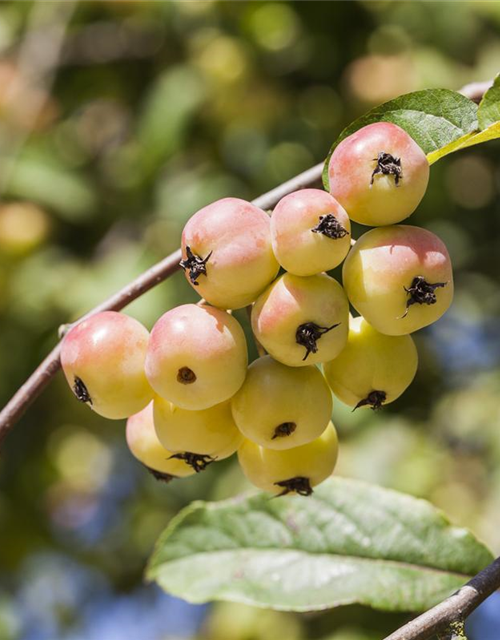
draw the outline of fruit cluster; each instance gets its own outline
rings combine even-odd
[[[63,340],[61,358],[65,375],[77,398],[106,418],[127,418],[127,439],[131,452],[160,479],[183,477],[203,470],[210,462],[226,458],[237,451],[242,470],[254,485],[275,494],[295,492],[306,496],[335,469],[338,447],[336,431],[331,421],[332,393],[352,408],[369,407],[375,410],[399,397],[410,384],[417,370],[418,355],[411,333],[437,320],[449,308],[453,293],[452,271],[446,247],[436,235],[415,226],[397,225],[414,211],[426,191],[430,169],[425,154],[404,130],[390,123],[374,123],[358,131],[338,144],[329,161],[329,192],[309,188],[286,195],[270,215],[252,204],[236,198],[222,199],[200,210],[187,223],[182,234],[182,265],[189,283],[204,298],[197,304],[186,304],[168,311],[155,324],[150,334],[138,321],[114,311],[97,314],[71,328]],[[231,311],[251,307],[251,328],[262,355],[248,366],[246,336]],[[349,220],[376,227],[352,242]],[[343,286],[326,273],[343,263]],[[349,313],[349,302],[360,315],[354,318]],[[286,271],[277,277],[280,266]]]

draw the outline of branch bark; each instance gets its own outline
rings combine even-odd
[[[439,604],[427,611],[385,638],[385,640],[426,640],[444,631],[455,623],[464,621],[486,598],[500,588],[500,557],[473,578],[457,592]]]
[[[45,388],[60,368],[60,342],[54,348],[29,378],[18,390],[0,413],[0,446],[9,432],[31,404]],[[76,322],[79,322],[96,313],[109,310],[119,311],[136,299],[169,277],[180,269],[179,262],[181,258],[180,248],[149,269],[108,299],[94,308]],[[254,200],[254,204],[265,210],[272,209],[283,196],[296,190],[306,187],[315,185],[320,182],[323,163],[320,163]]]

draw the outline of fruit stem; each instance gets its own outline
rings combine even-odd
[[[203,471],[208,465],[215,461],[215,458],[209,455],[203,454],[198,454],[190,452],[183,452],[171,455],[169,459],[177,459],[185,461],[188,465],[192,467],[196,473]]]
[[[327,214],[319,217],[319,223],[310,230],[314,233],[320,233],[332,239],[339,239],[349,235],[349,233],[331,212]]]
[[[409,297],[406,303],[406,311],[401,318],[405,318],[408,313],[410,307],[414,304],[424,304],[431,305],[436,303],[437,299],[435,289],[444,287],[449,283],[445,282],[440,282],[432,284],[427,282],[423,276],[416,276],[413,280],[409,288],[403,287],[405,291],[409,296]]]
[[[303,496],[308,496],[312,494],[313,490],[310,484],[310,478],[299,476],[293,478],[274,483],[277,487],[283,488],[283,492],[279,493],[277,497],[281,497],[290,493],[296,493]]]
[[[181,260],[179,264],[185,271],[189,270],[189,279],[194,286],[198,286],[200,284],[196,281],[201,274],[207,276],[206,264],[213,252],[212,251],[204,258],[193,253],[190,246],[186,246],[186,252],[187,258]]]
[[[394,175],[394,179],[396,187],[399,186],[399,181],[403,179],[401,159],[393,156],[389,153],[383,151],[378,153],[378,157],[374,160],[377,164],[371,176],[370,186],[373,185],[375,176],[379,174],[382,175]]]
[[[81,378],[75,376],[74,380],[73,391],[76,397],[80,402],[92,404],[92,400],[89,393],[87,388]]]
[[[359,401],[352,411],[364,406],[369,406],[373,410],[377,410],[381,409],[383,404],[386,400],[387,396],[386,392],[378,390],[372,390],[367,396],[367,397]]]
[[[299,325],[296,331],[296,343],[306,348],[306,353],[303,359],[304,362],[310,353],[316,353],[318,350],[317,342],[321,337],[323,335],[340,325],[342,323],[337,323],[329,327],[322,327],[313,322],[309,322]]]
[[[144,465],[148,472],[158,481],[168,483],[177,478],[177,476],[176,476],[158,471],[145,465]]]

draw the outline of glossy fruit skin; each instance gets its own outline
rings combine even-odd
[[[334,425],[330,422],[322,435],[311,442],[298,447],[284,450],[267,449],[254,443],[249,440],[245,440],[238,450],[238,460],[247,479],[258,488],[277,495],[283,492],[283,488],[275,484],[297,477],[304,477],[309,479],[311,487],[317,486],[332,474],[335,467],[338,455],[338,443],[336,431]]]
[[[200,296],[212,305],[225,309],[238,309],[252,303],[278,273],[279,265],[272,251],[270,229],[270,218],[265,212],[252,204],[237,198],[224,198],[205,207],[193,215],[184,227],[182,238],[182,251],[183,259],[187,259],[187,246],[195,254],[204,259],[209,256],[206,265],[206,275],[200,275],[196,280],[196,286],[191,282],[188,271],[185,271],[187,279]]]
[[[450,259],[444,243],[434,234],[422,228],[406,225],[397,225],[370,230],[358,239],[343,265],[343,283],[350,302],[369,324],[382,333],[389,335],[403,335],[411,333],[436,321],[444,314],[451,304],[453,296],[453,277]],[[445,283],[435,290],[436,304],[414,304],[407,309],[409,296],[405,289],[411,287],[413,279],[418,276],[423,276],[429,284]]]
[[[258,298],[253,307],[251,316],[252,328],[257,339],[274,359],[291,367],[306,366],[330,360],[336,357],[344,347],[347,341],[349,313],[347,298],[342,287],[336,280],[325,274],[303,277],[286,273],[279,278]],[[321,336],[317,342],[318,351],[304,357],[307,352],[304,346],[296,342],[296,333],[299,326],[311,322],[326,328],[339,323],[339,325]]]
[[[232,412],[237,426],[244,436],[256,443],[271,449],[287,449],[307,443],[320,436],[330,420],[333,406],[332,394],[320,370],[316,366],[298,367],[288,367],[274,360],[268,355],[255,360],[250,366],[244,384],[231,401]],[[291,425],[292,433],[287,435],[286,425]],[[277,429],[281,424],[285,428],[285,433]]]
[[[414,379],[418,366],[418,353],[414,342],[410,335],[396,336],[387,336],[377,331],[360,316],[351,320],[347,345],[335,360],[324,364],[325,376],[334,394],[344,403],[354,408],[368,399],[369,395],[374,391],[383,392],[386,396],[382,404],[389,404],[398,398],[408,387]],[[370,407],[368,402],[366,405],[359,405]]]
[[[155,430],[153,418],[153,401],[148,406],[138,413],[132,416],[127,420],[126,431],[126,437],[128,446],[133,456],[148,468],[169,476],[178,477],[186,477],[194,474],[195,470],[183,460],[172,458],[173,453],[163,447],[159,440]]]
[[[316,189],[304,189],[285,196],[277,205],[271,217],[271,233],[273,250],[281,266],[290,273],[301,276],[310,276],[335,268],[345,259],[350,247],[350,220],[345,210],[329,193]],[[321,216],[333,215],[335,219],[347,233],[342,237],[332,238],[325,234],[312,231],[319,225]]]
[[[189,452],[204,455],[219,460],[229,457],[236,451],[243,441],[243,437],[236,426],[231,411],[230,402],[225,402],[201,411],[189,411],[180,408],[161,398],[157,397],[154,402],[154,420],[156,433],[163,446],[174,452]]]
[[[231,398],[242,385],[246,374],[247,362],[247,346],[243,330],[237,320],[223,310],[205,305],[185,304],[170,310],[159,319],[152,329],[145,365],[146,374],[151,385],[157,394],[179,407],[189,410],[202,410]],[[185,371],[194,372],[196,379],[187,383],[181,374]]]
[[[410,216],[423,198],[427,188],[429,177],[429,164],[424,152],[406,132],[396,125],[386,122],[378,122],[364,127],[342,141],[335,149],[329,161],[329,191],[345,209],[351,219],[359,223],[371,226],[395,224]],[[377,159],[380,153],[390,154],[401,162],[401,176],[397,181],[395,174],[374,173],[377,167]]]
[[[144,367],[149,337],[147,329],[135,319],[124,314],[112,311],[106,311],[94,315],[71,328],[63,339],[61,349],[61,363],[66,378],[73,391],[78,378],[84,384],[90,400],[87,404],[97,413],[107,418],[114,419],[126,418],[142,410],[153,399],[153,392],[145,376]]]

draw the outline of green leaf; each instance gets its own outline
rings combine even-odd
[[[480,130],[485,130],[499,121],[500,121],[500,74],[496,76],[496,77],[492,86],[485,93],[479,105],[477,116]]]
[[[500,122],[496,122],[483,131],[470,133],[438,150],[427,155],[428,160],[431,165],[443,157],[449,154],[462,149],[499,138],[500,138]]]
[[[339,143],[345,138],[366,125],[381,121],[391,122],[403,128],[416,141],[426,154],[435,152],[477,129],[477,116],[478,106],[472,101],[459,93],[445,89],[431,89],[406,94],[376,107],[344,129],[331,148],[326,161],[323,173],[324,186],[328,191],[328,166],[331,155]]]
[[[197,603],[213,600],[227,600],[284,610],[305,611],[356,603],[393,611],[417,611],[429,608],[461,586],[466,580],[493,560],[490,552],[467,531],[450,525],[445,516],[428,503],[390,490],[352,480],[336,478],[323,483],[310,497],[289,496],[273,499],[263,494],[216,503],[194,503],[175,518],[160,538],[148,567],[147,576],[169,593]]]

